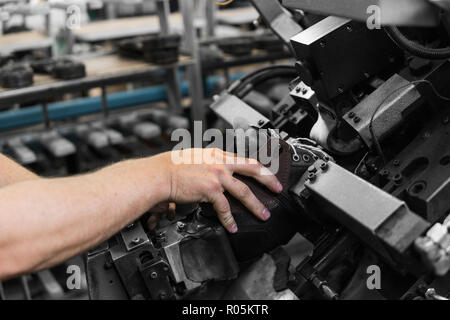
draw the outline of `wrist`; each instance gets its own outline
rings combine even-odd
[[[152,157],[147,159],[142,159],[147,162],[145,164],[145,168],[147,168],[147,181],[149,186],[149,190],[154,190],[155,194],[154,194],[156,202],[158,203],[169,200],[171,195],[172,167],[170,152],[166,152]]]

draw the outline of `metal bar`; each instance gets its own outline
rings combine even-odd
[[[21,282],[24,292],[24,293],[26,300],[32,300],[31,293],[29,288],[28,283],[26,276],[22,276],[21,278]]]
[[[167,94],[169,109],[170,114],[178,114],[182,113],[182,109],[181,100],[182,98],[178,78],[178,68],[174,67],[165,70],[165,82],[167,86]],[[160,25],[161,35],[165,36],[170,34],[169,16],[170,12],[169,3],[167,0],[157,0],[157,11]]]
[[[206,28],[206,32],[208,37],[214,37],[215,35],[216,15],[216,8],[217,6],[214,1],[207,0],[205,5],[205,9],[206,23],[207,23]]]
[[[199,47],[193,18],[194,6],[194,0],[183,0],[179,2],[185,28],[185,37],[186,41],[184,45],[194,59],[195,63],[189,67],[188,74],[189,72],[190,88],[190,95],[192,100],[191,113],[191,119],[194,121],[205,121],[205,112],[203,104],[204,93]]]
[[[0,92],[0,105],[12,105],[10,104],[32,101],[71,92],[86,90],[92,88],[118,84],[128,82],[133,82],[148,79],[149,76],[155,76],[157,71],[166,70],[172,68],[174,65],[179,66],[185,66],[194,62],[190,60],[188,61],[183,61],[173,65],[157,66],[150,66],[142,70],[136,71],[131,71],[115,75],[88,77],[78,79],[63,81],[17,89]]]
[[[168,35],[170,32],[169,18],[170,12],[169,2],[166,0],[158,0],[156,1],[157,9],[157,14],[158,14],[161,33],[163,35]]]
[[[153,87],[109,94],[107,97],[109,110],[113,110],[151,103],[163,101],[167,98],[167,90],[166,86],[155,86]],[[49,118],[54,121],[72,118],[102,112],[101,97],[91,97],[89,98],[83,98],[53,103],[48,105]],[[0,112],[0,132],[3,131],[42,123],[43,119],[42,112],[42,106],[38,105],[16,110]],[[206,92],[210,93],[220,80],[222,76],[211,76],[206,79],[205,84]],[[189,82],[180,82],[181,93],[183,97],[188,96],[189,92]],[[236,80],[243,75],[239,73],[231,75],[231,80]]]
[[[48,111],[48,107],[47,102],[44,102],[42,105],[42,109],[43,121],[46,128],[49,128],[50,126],[50,121]]]
[[[168,102],[169,114],[182,114],[182,106],[181,102],[182,98],[181,90],[178,79],[178,70],[174,68],[172,69],[166,70],[167,97]]]
[[[37,275],[43,285],[45,289],[49,295],[55,298],[57,297],[61,297],[64,293],[63,289],[54,276],[51,272],[50,270],[45,270],[38,272]]]
[[[434,26],[438,23],[438,10],[429,1],[423,0],[341,0],[337,1],[321,0],[283,0],[282,4],[287,7],[295,9],[300,9],[309,12],[327,15],[339,16],[365,22],[372,15],[377,11],[371,11],[372,8],[377,8],[380,16],[380,21],[382,25]],[[259,2],[259,0],[254,1]]]
[[[4,283],[0,282],[0,300],[6,300],[6,297],[4,291],[3,284]]]
[[[108,117],[109,113],[108,103],[107,98],[107,90],[105,86],[102,86],[101,91],[102,104],[102,108],[103,114],[105,118]]]

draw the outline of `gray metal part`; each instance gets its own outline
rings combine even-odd
[[[383,188],[390,191],[394,196],[404,197],[412,209],[430,222],[435,222],[447,214],[450,208],[450,121],[450,114],[443,109],[441,113],[421,131],[415,139],[384,168],[389,174],[389,180]],[[401,175],[402,179],[401,183],[397,185],[393,178],[397,175]]]
[[[168,119],[168,126],[173,129],[180,129],[178,128],[188,129],[190,126],[189,120],[187,118],[180,116],[175,116],[177,115],[173,116],[170,116]]]
[[[344,115],[344,120],[357,131],[360,136],[367,146],[372,146],[374,142],[369,128],[372,116],[376,112],[372,123],[374,133],[379,140],[386,136],[399,125],[403,122],[405,115],[415,107],[417,102],[421,99],[421,95],[414,85],[407,85],[411,83],[397,74],[395,74],[352,109]],[[396,91],[394,90],[404,87],[404,88]],[[375,111],[379,107],[378,112]],[[360,121],[355,121],[356,118]]]
[[[307,182],[306,187],[314,193],[320,195],[321,198],[325,198],[329,202],[339,211],[344,212],[352,219],[360,223],[370,230],[375,230],[383,224],[390,216],[394,212],[406,205],[401,201],[339,166],[333,163],[329,163],[327,171],[321,173],[319,168],[319,175],[314,182]]]
[[[184,283],[187,290],[191,290],[199,287],[202,283],[197,283],[192,281],[188,279],[185,272],[181,257],[180,246],[180,242],[186,237],[179,232],[172,225],[162,230],[165,239],[164,244],[163,250],[166,258],[168,262],[171,267],[174,279],[177,283]]]
[[[235,96],[227,93],[222,94],[210,107],[216,114],[218,116],[227,123],[230,127],[234,127],[237,120],[241,119],[245,119],[248,123],[249,126],[260,128],[268,124],[270,120],[259,113],[247,104]]]
[[[358,236],[369,245],[374,247],[386,256],[382,244],[392,251],[402,255],[427,228],[429,224],[421,218],[409,210],[405,203],[334,163],[329,162],[325,171],[318,168],[315,179],[306,181],[305,188],[311,192],[317,203],[325,212]],[[320,160],[316,163],[316,167],[320,166]]]
[[[256,8],[261,15],[265,21],[271,28],[286,44],[290,45],[290,38],[295,35],[303,31],[303,28],[296,22],[292,18],[288,12],[281,6],[277,0],[253,0],[252,2],[254,7]]]
[[[300,9],[309,12],[325,15],[332,15],[345,17],[360,21],[367,21],[372,12],[367,9],[374,4],[380,8],[381,25],[429,26],[435,26],[438,22],[436,9],[428,0],[341,0],[337,1],[323,0],[282,0],[282,4],[289,8]]]
[[[139,122],[134,125],[133,129],[133,133],[140,138],[145,140],[149,140],[157,137],[161,135],[162,131],[160,127],[157,125],[153,123],[149,122]]]
[[[355,22],[346,18],[330,16],[318,22],[292,38],[291,42],[296,57],[300,62],[302,80],[308,85],[312,87],[323,101],[331,99],[351,89],[356,85],[379,73],[384,70],[390,69],[396,62],[400,60],[403,53],[393,43],[382,30],[369,30],[364,24]]]
[[[129,226],[120,232],[120,236],[121,236],[127,250],[130,251],[137,248],[150,242],[150,241],[145,232],[141,224],[140,223],[136,223]]]
[[[75,145],[55,131],[49,131],[51,132],[46,132],[42,134],[39,140],[42,145],[55,157],[63,157],[68,156],[75,153],[76,149]]]
[[[27,165],[33,163],[37,161],[37,157],[35,153],[24,144],[20,137],[16,137],[12,139],[11,139],[6,142],[6,144],[11,150],[14,156],[19,163],[23,165]]]

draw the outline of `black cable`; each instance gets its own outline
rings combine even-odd
[[[296,70],[294,66],[285,64],[281,64],[277,65],[272,65],[261,68],[253,71],[245,75],[240,79],[235,82],[229,87],[228,91],[232,94],[234,94],[235,90],[248,84],[252,82],[254,78],[259,76],[264,73],[269,72],[271,72],[277,70],[284,70],[287,72],[294,71]]]
[[[394,42],[402,49],[408,52],[414,56],[419,57],[424,59],[437,60],[441,60],[450,58],[450,47],[442,48],[431,48],[423,46],[411,40],[404,36],[398,28],[394,26],[385,27],[385,31]]]
[[[378,139],[375,134],[373,127],[373,122],[376,115],[381,108],[390,97],[397,92],[405,88],[419,83],[423,83],[428,84],[431,88],[434,94],[439,98],[445,101],[450,101],[450,98],[442,95],[437,91],[432,82],[422,79],[424,80],[419,80],[413,81],[405,85],[400,86],[387,95],[377,107],[373,113],[370,120],[369,125],[370,134],[379,155],[382,159],[383,163],[386,164],[386,160],[380,143]]]
[[[294,78],[298,75],[295,69],[286,70],[282,69],[280,70],[273,70],[262,73],[245,82],[234,91],[234,93],[237,97],[242,99],[244,97],[257,86],[262,83],[268,80],[280,77],[284,78],[288,77],[290,78]]]

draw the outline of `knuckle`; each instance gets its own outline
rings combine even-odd
[[[225,225],[233,225],[234,223],[234,219],[232,215],[230,214],[228,215],[224,215],[222,220]]]
[[[216,205],[216,209],[218,212],[218,213],[222,215],[224,220],[226,219],[224,218],[231,216],[228,214],[230,211],[230,207],[227,201],[222,202],[224,203],[220,203]]]
[[[245,198],[249,197],[251,195],[251,191],[249,187],[245,184],[242,183],[239,187],[239,190],[238,190],[241,196]]]
[[[215,193],[222,193],[222,186],[218,179],[214,179],[209,183],[208,190],[206,191],[211,191]]]
[[[226,174],[226,171],[224,166],[222,165],[216,165],[215,167],[214,165],[213,171],[215,176],[219,177],[219,178]]]

